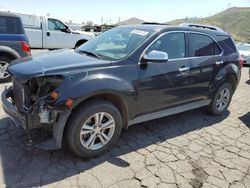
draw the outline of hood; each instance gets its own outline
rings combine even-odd
[[[71,32],[75,33],[89,36],[89,37],[94,38],[95,36],[96,35],[90,32],[87,32],[79,30],[74,30]]]
[[[43,54],[14,61],[11,64],[8,68],[8,72],[16,79],[22,82],[25,82],[35,77],[50,75],[61,75],[72,74],[76,72],[83,71],[86,69],[91,68],[108,66],[111,62],[94,58],[81,53],[79,53],[73,50],[58,50],[60,51],[55,51]]]

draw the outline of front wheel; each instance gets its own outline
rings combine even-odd
[[[231,84],[229,83],[224,83],[217,91],[210,105],[209,105],[207,110],[210,114],[218,116],[222,115],[228,108],[231,102],[232,97],[233,93],[233,89]]]
[[[67,137],[67,141],[70,148],[75,154],[81,157],[87,158],[97,156],[103,153],[112,147],[112,145],[116,142],[120,135],[122,127],[122,119],[119,110],[112,104],[106,101],[98,101],[100,100],[90,103],[84,104],[74,111],[72,117],[71,117],[66,131]]]

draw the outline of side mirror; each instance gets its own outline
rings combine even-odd
[[[69,27],[67,25],[65,28],[60,31],[67,33],[71,33],[71,31]]]
[[[148,53],[148,54],[143,56],[143,60],[149,62],[161,62],[163,63],[168,61],[168,54],[166,52],[156,51],[154,50]]]

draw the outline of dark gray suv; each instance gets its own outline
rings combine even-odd
[[[0,83],[7,82],[11,80],[11,76],[8,74],[6,70],[11,61],[12,61],[19,58],[25,57],[30,55],[30,49],[27,37],[26,37],[23,26],[21,20],[17,15],[11,14],[7,12],[0,12]]]
[[[39,145],[46,149],[53,149],[67,146],[76,154],[83,157],[91,157],[99,155],[109,149],[118,139],[122,129],[126,129],[131,125],[198,108],[205,107],[210,114],[221,115],[227,110],[240,79],[241,75],[242,62],[232,39],[230,35],[218,28],[209,26],[191,25],[178,26],[154,25],[132,25],[118,27],[105,32],[74,50],[61,50],[23,59],[12,63],[7,70],[13,77],[13,86],[5,89],[2,95],[2,102],[4,111],[14,119],[17,126],[21,126],[26,129],[30,139],[29,130],[42,127],[53,130],[53,138]],[[118,40],[123,42],[113,42]]]

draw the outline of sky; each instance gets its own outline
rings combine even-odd
[[[164,23],[162,22],[170,21],[174,19],[189,17],[206,17],[215,14],[228,8],[229,7],[250,7],[250,0],[0,0],[0,10],[7,10],[13,12],[32,14],[39,16],[44,16],[50,14],[51,17],[67,21],[71,20],[76,23],[80,23],[90,21],[92,21],[97,24],[106,23],[117,23],[119,19],[122,21],[132,17],[137,17],[146,21],[151,22],[155,21]]]

